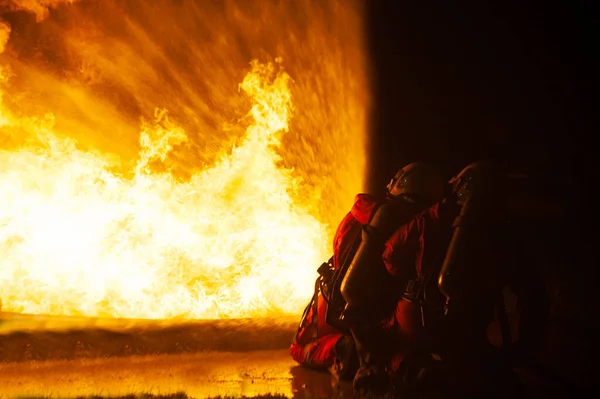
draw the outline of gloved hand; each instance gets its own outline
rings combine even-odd
[[[417,351],[410,351],[405,355],[399,368],[392,375],[395,393],[402,394],[402,397],[413,397],[418,394],[430,393],[438,391],[441,382],[440,367],[437,361],[435,361],[429,353]]]
[[[383,367],[376,365],[370,366],[361,366],[355,376],[353,382],[354,395],[357,397],[380,396],[391,392],[392,384],[390,373]]]
[[[349,336],[342,336],[335,345],[335,358],[334,363],[330,371],[341,380],[345,380],[349,381],[353,380],[359,366],[359,360],[355,344],[353,338]]]

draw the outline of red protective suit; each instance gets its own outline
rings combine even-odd
[[[301,327],[289,350],[290,354],[295,361],[302,365],[317,368],[328,368],[332,366],[335,360],[335,346],[344,333],[326,323],[326,315],[327,305],[320,293],[317,300],[317,311],[316,320],[312,307],[308,312],[305,325]],[[355,239],[359,235],[363,225],[368,224],[376,209],[382,202],[367,194],[358,194],[350,212],[343,218],[336,231],[333,242],[333,266],[337,270],[348,254],[351,249]]]
[[[383,258],[389,274],[394,277],[397,282],[398,291],[402,292],[409,280],[423,279],[426,274],[430,275],[435,286],[446,249],[450,241],[452,232],[452,223],[459,211],[458,206],[447,204],[436,204],[417,215],[408,223],[399,228],[386,243]],[[422,316],[419,304],[402,299],[398,302],[395,312],[386,323],[387,330],[393,334],[398,334],[397,342],[402,342],[392,362],[392,368],[397,368],[403,357],[410,348],[417,348],[424,343],[425,332],[422,323]],[[445,299],[436,287],[428,298],[429,305],[443,309]]]
[[[401,375],[418,363],[411,363],[411,359],[416,359],[433,352],[438,353],[442,358],[440,378],[448,385],[464,391],[478,393],[473,397],[491,397],[487,393],[508,392],[507,397],[515,397],[520,391],[520,385],[509,367],[503,361],[500,351],[489,343],[486,332],[493,316],[496,294],[507,281],[501,268],[503,252],[501,247],[498,252],[483,250],[483,254],[489,258],[483,257],[480,266],[490,271],[499,270],[499,274],[490,273],[492,285],[482,281],[488,289],[474,302],[461,303],[458,313],[454,307],[453,317],[447,318],[443,313],[445,298],[437,288],[438,277],[452,234],[452,224],[460,210],[455,203],[435,205],[419,214],[412,221],[398,229],[387,242],[383,257],[389,274],[397,280],[399,289],[403,289],[408,281],[430,277],[424,309],[426,327],[421,323],[422,311],[420,304],[402,299],[398,302],[395,312],[386,323],[386,331],[396,342],[389,360],[390,367]]]

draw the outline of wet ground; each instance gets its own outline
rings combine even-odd
[[[114,396],[135,393],[169,394],[183,392],[191,397],[202,398],[221,395],[237,396],[241,395],[252,396],[260,394],[275,393],[302,398],[351,397],[351,387],[347,384],[337,385],[328,374],[314,372],[296,367],[284,349],[240,353],[224,352],[214,352],[190,354],[153,355],[98,359],[84,359],[11,363],[0,365],[0,397],[32,396],[71,397],[82,395],[93,395]]]
[[[5,313],[0,316],[0,397],[34,396],[71,397],[82,395],[114,396],[135,393],[167,394],[183,392],[192,397],[202,398],[221,395],[246,396],[271,393],[279,393],[290,397],[309,398],[351,397],[351,384],[339,384],[330,375],[300,368],[291,360],[287,351],[297,325],[297,317],[245,320],[173,321],[128,320],[22,315]]]
[[[87,358],[194,353],[209,351],[244,352],[252,350],[272,350],[288,348],[297,326],[297,317],[285,317],[274,319],[252,319],[188,321],[134,320],[43,316],[0,313],[0,362],[18,362],[36,360],[66,360]]]
[[[295,317],[246,320],[172,321],[126,320],[38,316],[0,313],[0,397],[72,397],[86,395],[116,396],[137,393],[168,394],[182,392],[191,397],[203,398],[220,395],[247,396],[270,393],[276,393],[296,398],[346,398],[352,396],[350,383],[340,383],[329,375],[297,367],[287,353],[297,322]],[[533,397],[565,397],[565,387],[548,377],[522,368],[518,372]]]

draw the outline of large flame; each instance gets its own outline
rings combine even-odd
[[[34,13],[38,22],[48,17],[51,8],[55,8],[62,4],[72,4],[78,0],[9,0],[5,2],[8,7],[14,10],[25,10]]]
[[[338,174],[327,175],[335,166],[318,164],[318,147],[306,152],[307,142],[328,135],[324,130],[300,138],[303,143],[284,143],[293,109],[291,81],[280,60],[264,63],[254,61],[239,87],[243,95],[236,101],[249,107],[249,114],[237,124],[217,128],[212,135],[223,138],[218,149],[208,140],[202,151],[195,132],[190,135],[195,110],[170,93],[167,84],[162,95],[172,99],[171,104],[159,102],[153,116],[143,121],[138,133],[137,154],[127,163],[127,149],[119,153],[98,138],[120,133],[126,145],[130,123],[125,112],[111,106],[101,95],[13,57],[10,65],[0,65],[0,211],[0,294],[5,310],[30,313],[144,318],[195,318],[250,317],[300,312],[312,290],[316,267],[329,256],[333,222],[344,213],[363,176],[357,175],[332,206],[321,203],[326,182],[342,177],[348,183],[343,163]],[[94,64],[135,95],[150,93],[145,85],[150,78],[158,79],[155,67],[141,63],[134,55],[136,47],[103,39],[101,50],[109,52],[120,44],[119,60],[95,55]],[[89,63],[94,41],[65,38],[70,50]],[[5,49],[12,27],[0,22],[0,54]],[[18,83],[21,74],[37,83],[36,90],[26,89],[27,83]],[[191,96],[180,75],[172,86]],[[133,31],[151,48],[145,33],[134,26]],[[140,104],[150,103],[152,94],[135,97]],[[353,168],[361,168],[364,161],[360,155],[353,160]],[[93,86],[82,63],[78,65],[88,85]],[[295,159],[312,160],[305,169]],[[236,93],[235,85],[221,88]],[[323,110],[297,110],[297,114]],[[117,132],[106,130],[108,121]]]

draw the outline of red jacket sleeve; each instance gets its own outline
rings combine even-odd
[[[389,274],[393,276],[402,283],[416,277],[422,278],[422,270],[437,259],[438,253],[443,245],[445,234],[442,234],[446,225],[450,226],[456,211],[454,208],[443,211],[440,204],[436,204],[417,215],[409,222],[398,229],[386,243],[383,259]]]
[[[337,269],[340,265],[340,261],[344,259],[349,248],[348,243],[350,238],[349,234],[353,227],[358,223],[351,213],[348,213],[341,222],[338,226],[333,242],[334,268]]]
[[[389,274],[402,281],[408,280],[414,269],[415,262],[421,234],[419,226],[419,218],[413,218],[410,222],[399,228],[390,238],[386,243],[383,258],[387,270]]]

